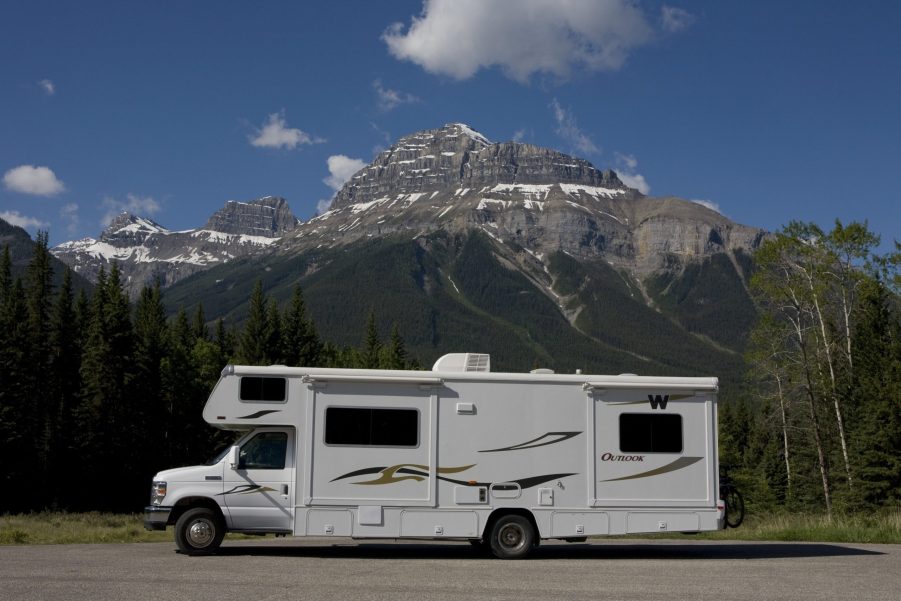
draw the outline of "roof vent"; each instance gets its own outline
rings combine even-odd
[[[451,353],[443,356],[438,359],[433,366],[432,371],[437,372],[490,372],[490,354],[466,353]]]

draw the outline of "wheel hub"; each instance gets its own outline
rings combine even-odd
[[[500,536],[501,543],[506,547],[511,548],[515,548],[522,544],[523,534],[521,530],[514,525],[509,525],[502,530]]]
[[[212,526],[208,521],[200,520],[192,524],[188,530],[188,537],[193,546],[203,547],[209,544],[212,540],[214,536],[214,530]]]

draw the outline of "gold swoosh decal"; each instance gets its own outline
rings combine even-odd
[[[353,484],[368,485],[378,485],[399,482],[406,480],[422,481],[428,478],[429,466],[420,464],[401,464],[393,466],[387,467],[380,471],[380,477],[373,480],[358,482]],[[437,474],[449,474],[458,473],[469,469],[475,466],[475,464],[457,467],[437,467]],[[402,473],[411,474],[401,476],[397,475],[399,471]],[[419,470],[425,474],[418,474],[412,470]]]
[[[703,459],[703,457],[681,457],[671,463],[652,470],[628,476],[603,480],[600,482],[609,482],[627,480],[649,477],[671,472],[679,470],[694,464]]]

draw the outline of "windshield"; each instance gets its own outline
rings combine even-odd
[[[234,444],[239,439],[246,433],[240,432],[236,434],[231,442],[225,445],[217,452],[215,456],[204,463],[203,465],[210,466],[214,465],[218,463],[223,459],[230,449]]]

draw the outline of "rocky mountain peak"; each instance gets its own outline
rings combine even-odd
[[[100,241],[117,246],[140,244],[151,234],[165,234],[170,232],[151,219],[134,215],[125,211],[115,217],[100,235]]]
[[[492,143],[484,135],[463,123],[450,123],[441,128],[422,131],[402,137],[398,142],[379,154],[372,163],[354,175],[337,194],[332,204],[334,210],[399,194],[417,194],[459,187],[472,189],[501,184],[545,184],[560,183],[627,190],[613,171],[600,171],[588,162],[547,148],[516,142]]]
[[[279,237],[294,230],[298,223],[297,218],[292,213],[286,199],[279,197],[269,196],[247,202],[242,202],[231,200],[226,202],[225,206],[211,216],[204,229],[229,234],[239,234],[272,238]]]

